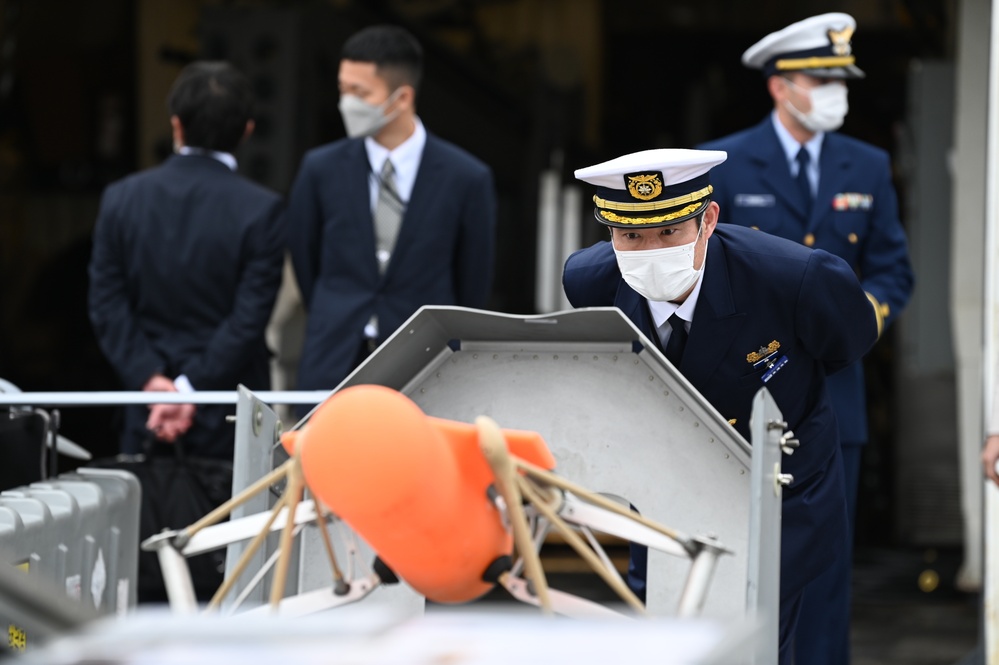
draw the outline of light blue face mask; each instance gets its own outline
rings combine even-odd
[[[366,102],[354,95],[342,95],[338,105],[347,135],[352,138],[372,136],[376,134],[398,116],[402,109],[396,109],[392,114],[385,114],[386,110],[398,96],[402,88],[398,88],[381,104],[373,104]]]

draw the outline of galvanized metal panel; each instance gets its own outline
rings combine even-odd
[[[140,488],[135,475],[119,470],[82,469],[52,479],[0,493],[0,558],[7,564],[18,567],[41,588],[58,588],[86,609],[103,614],[124,614],[135,605],[138,555]],[[16,626],[12,630],[17,632],[18,616],[0,617],[0,624]],[[29,644],[32,636],[23,635]]]
[[[668,362],[651,342],[616,308],[582,309],[537,316],[518,316],[450,307],[423,307],[337,388],[372,382],[397,388],[412,398],[430,415],[470,422],[478,415],[487,414],[504,427],[535,430],[545,437],[558,462],[557,472],[591,489],[623,497],[652,518],[690,534],[713,535],[736,553],[720,560],[704,609],[705,616],[742,617],[746,610],[750,488],[750,447]],[[650,553],[648,607],[655,614],[669,614],[675,611],[688,563],[655,551]],[[766,545],[779,560],[779,542]]]
[[[411,397],[428,415],[470,422],[480,415],[489,415],[503,427],[533,430],[545,437],[557,460],[557,473],[590,489],[626,498],[648,516],[691,535],[711,535],[734,552],[720,560],[703,610],[706,616],[728,619],[746,616],[749,590],[754,589],[752,603],[776,602],[776,579],[748,565],[751,548],[758,562],[779,562],[779,493],[752,490],[749,446],[617,308],[596,308],[525,317],[451,307],[423,307],[340,385],[378,384],[396,388]],[[655,614],[674,614],[689,562],[655,551],[650,553],[648,608]],[[307,531],[303,543],[300,592],[331,583],[322,544]],[[751,532],[750,505],[755,500],[761,513],[752,524],[777,524],[777,539]],[[772,488],[776,466],[768,463],[760,482]],[[779,460],[779,447],[766,460]]]

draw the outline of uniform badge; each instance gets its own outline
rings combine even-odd
[[[761,376],[761,381],[766,383],[787,364],[788,360],[786,355],[776,358],[778,352],[780,348],[780,344],[777,340],[773,340],[767,346],[762,346],[756,351],[747,354],[746,359],[755,368],[762,366],[766,367],[766,371]]]
[[[766,358],[775,354],[780,349],[780,344],[777,340],[773,340],[767,346],[762,346],[756,351],[747,354],[746,358],[748,363],[755,365]]]
[[[848,192],[836,194],[833,199],[832,204],[833,209],[837,211],[858,210],[871,210],[873,203],[873,195],[863,193]]]
[[[662,177],[660,172],[648,174],[633,174],[625,176],[627,188],[632,197],[643,201],[647,201],[658,197],[662,192]]]
[[[775,206],[776,202],[775,196],[771,194],[761,194],[739,193],[734,196],[734,205],[737,207],[771,207]]]
[[[855,28],[847,26],[840,31],[829,29],[828,34],[833,52],[839,56],[850,56],[852,51],[850,41]]]

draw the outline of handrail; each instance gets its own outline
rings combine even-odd
[[[161,391],[87,391],[65,392],[26,392],[8,393],[0,392],[0,406],[69,407],[168,404],[194,404],[203,405],[236,404],[238,400],[238,391],[197,391],[189,393]],[[268,404],[299,405],[315,405],[326,399],[331,391],[255,391],[254,395],[261,401]]]

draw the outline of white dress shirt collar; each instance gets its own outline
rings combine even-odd
[[[181,146],[175,151],[181,155],[188,156],[193,155],[206,156],[216,160],[227,166],[234,173],[237,169],[237,159],[230,153],[210,150],[202,148],[189,146]]]
[[[789,165],[792,177],[796,177],[798,168],[797,157],[798,151],[802,146],[781,123],[775,109],[770,116],[777,136]],[[808,152],[810,160],[809,164],[810,170],[814,170],[817,177],[822,144],[825,132],[816,132],[812,138],[803,145]]]
[[[705,253],[704,264],[693,289],[691,293],[684,302],[679,304],[666,301],[647,301],[657,330],[661,329],[668,320],[670,316],[676,313],[678,317],[684,320],[689,332],[704,276],[707,257]],[[673,330],[667,325],[668,330]]]
[[[365,137],[365,146],[372,174],[372,189],[374,193],[372,207],[377,200],[378,178],[387,159],[391,159],[395,177],[396,190],[402,200],[408,202],[411,196],[424,149],[426,144],[427,133],[420,119],[415,117],[415,128],[413,134],[393,150],[389,150],[370,137]]]

